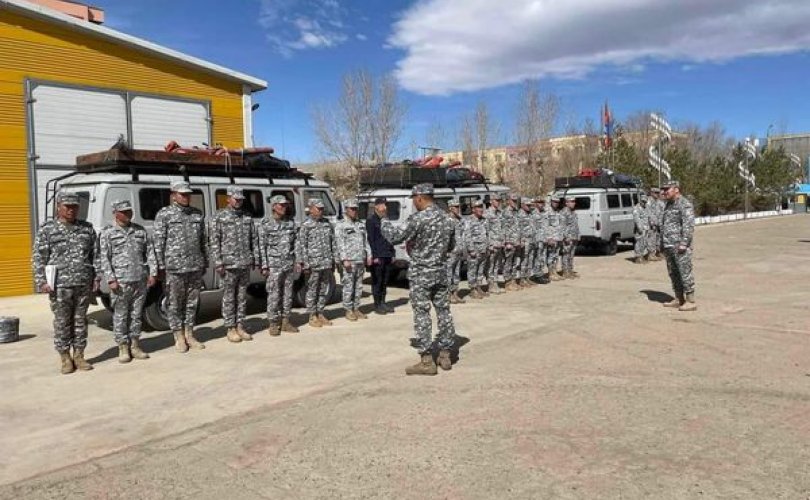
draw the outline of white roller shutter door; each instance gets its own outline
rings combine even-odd
[[[131,101],[133,145],[134,149],[163,149],[167,143],[173,140],[184,147],[202,146],[210,141],[210,128],[209,111],[206,104],[198,102],[192,102],[142,96],[134,96]]]

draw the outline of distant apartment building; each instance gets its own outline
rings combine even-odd
[[[804,178],[805,182],[810,181],[810,133],[797,134],[770,136],[767,140],[767,148],[783,148],[787,155],[795,155],[799,157],[801,161]]]

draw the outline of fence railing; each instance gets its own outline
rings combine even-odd
[[[700,225],[715,224],[729,222],[740,221],[746,218],[744,213],[737,213],[733,214],[730,214],[714,216],[698,217],[694,220],[696,225]],[[747,218],[753,219],[789,215],[794,213],[791,209],[785,210],[775,210],[769,211],[749,212]]]

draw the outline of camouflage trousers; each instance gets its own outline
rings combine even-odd
[[[447,264],[448,285],[451,292],[457,291],[461,280],[461,268],[463,259],[462,255],[456,252],[452,252],[448,257]]]
[[[660,253],[661,249],[661,241],[660,228],[655,227],[650,229],[647,233],[647,248],[649,253],[653,254]]]
[[[520,260],[519,249],[518,247],[514,247],[510,248],[504,248],[504,253],[503,276],[505,281],[509,281],[516,278],[519,273],[519,264]]]
[[[363,290],[363,279],[365,271],[365,266],[363,262],[353,262],[351,270],[347,271],[344,267],[342,278],[342,292],[343,306],[347,311],[359,309]]]
[[[223,290],[222,302],[221,307],[225,328],[234,328],[239,325],[243,325],[246,317],[247,295],[247,287],[249,283],[250,270],[247,268],[238,268],[234,269],[225,269],[221,282]]]
[[[133,339],[139,339],[141,334],[143,309],[146,298],[147,287],[146,281],[129,283],[119,283],[119,289],[110,295],[111,305],[113,309],[113,327],[114,339],[117,344],[128,343]]]
[[[497,284],[498,275],[504,263],[504,249],[501,247],[491,247],[489,251],[487,266],[488,281],[490,285]]]
[[[547,244],[546,259],[548,270],[550,272],[557,272],[557,263],[560,257],[562,247],[562,243],[558,242],[554,242],[553,244]]]
[[[649,233],[652,231],[645,231],[641,233],[635,233],[634,253],[636,257],[643,257],[647,256],[650,252],[650,242]]]
[[[692,258],[692,249],[690,248],[683,253],[678,253],[675,248],[668,247],[664,249],[667,265],[668,273],[672,282],[672,286],[676,296],[680,297],[686,294],[694,293],[695,289],[695,282],[693,273]]]
[[[442,270],[420,270],[415,272],[412,268],[409,272],[410,287],[409,291],[411,304],[413,311],[415,336],[412,340],[412,344],[420,354],[429,353],[433,347],[432,328],[432,321],[430,313],[431,303],[436,312],[437,320],[437,334],[436,339],[440,349],[450,349],[454,343],[455,331],[449,303],[449,290],[446,273]]]
[[[309,314],[321,314],[325,308],[327,299],[329,276],[333,271],[330,269],[324,269],[320,270],[310,270],[307,278],[306,287],[306,306]]]
[[[521,278],[527,279],[535,275],[535,261],[537,257],[537,249],[536,245],[524,246],[524,250],[521,265]]]
[[[202,285],[202,271],[197,271],[183,273],[166,273],[166,280],[168,303],[168,322],[172,331],[181,331],[184,327],[189,328],[194,327],[196,312],[198,307]]]
[[[561,258],[562,262],[562,270],[565,272],[570,272],[574,271],[574,259],[577,247],[578,242],[576,240],[572,240],[567,243],[563,243],[561,252],[562,252]]]
[[[535,257],[534,262],[533,272],[535,276],[541,276],[545,273],[546,267],[546,245],[543,243],[538,243],[536,247],[536,253]]]
[[[483,282],[486,277],[485,269],[488,258],[487,254],[475,254],[475,256],[469,255],[466,259],[468,284],[470,288],[474,288],[478,286],[482,286]]]
[[[72,347],[76,349],[84,349],[87,344],[87,334],[88,330],[86,317],[91,295],[90,286],[84,287],[57,287],[55,291],[49,294],[50,304],[54,317],[53,325],[54,331],[54,341],[55,349],[59,352],[66,352]]]
[[[267,303],[267,317],[270,323],[278,323],[281,318],[288,318],[291,312],[293,296],[293,270],[290,266],[289,268],[272,268],[268,269],[268,275],[266,279]]]

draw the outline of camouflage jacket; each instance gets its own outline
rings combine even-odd
[[[650,228],[650,220],[651,214],[648,206],[643,206],[640,204],[636,204],[633,210],[633,218],[635,226],[635,233],[640,235],[649,230]]]
[[[290,269],[294,266],[297,231],[295,224],[292,220],[286,219],[277,220],[270,214],[261,220],[258,230],[259,240],[257,261],[262,269],[278,269],[285,270]]]
[[[456,242],[460,242],[458,243],[454,251],[455,254],[461,254],[463,250],[461,243],[463,240],[465,229],[465,223],[464,219],[455,216],[451,214],[448,214],[449,218],[453,225],[454,229],[454,237]]]
[[[693,206],[691,202],[683,196],[681,196],[675,200],[668,201],[663,215],[662,232],[662,243],[664,248],[673,248],[681,245],[690,248],[692,247],[695,219]]]
[[[208,267],[208,260],[204,216],[200,210],[192,207],[183,207],[175,202],[159,211],[155,218],[153,229],[153,239],[157,264],[159,269],[172,273],[184,273],[202,271]]]
[[[536,245],[536,235],[534,221],[533,223],[531,212],[527,212],[521,209],[518,213],[517,220],[518,218],[518,225],[520,229],[520,244],[527,247]]]
[[[32,262],[35,284],[38,290],[47,283],[46,278],[45,265],[51,265],[56,266],[56,287],[69,287],[90,286],[95,278],[95,254],[97,247],[96,234],[91,224],[84,221],[76,221],[73,225],[56,220],[50,220],[42,225],[37,232],[33,249]]]
[[[666,205],[666,201],[653,199],[648,202],[647,207],[649,218],[649,223],[652,229],[660,229],[662,224],[663,214]]]
[[[565,238],[565,217],[561,210],[556,210],[552,209],[548,211],[547,236],[546,240],[553,240],[559,242]]]
[[[503,211],[499,209],[495,209],[494,207],[489,207],[486,211],[484,215],[487,221],[487,229],[490,248],[498,248],[502,247],[504,243],[503,224]]]
[[[536,244],[540,245],[545,243],[547,233],[548,215],[548,211],[540,211],[539,209],[535,209],[531,212],[530,217],[534,228],[535,242]]]
[[[336,256],[336,261],[349,261],[355,263],[363,263],[371,254],[365,227],[365,223],[358,220],[351,221],[347,216],[335,226]]]
[[[102,229],[99,236],[99,249],[97,257],[97,273],[103,276],[108,283],[115,281],[126,283],[139,283],[145,281],[148,277],[157,275],[156,261],[152,241],[145,228],[139,224],[131,223],[127,226],[120,226],[117,222]]]
[[[300,227],[296,243],[296,260],[301,263],[304,269],[321,270],[332,268],[337,254],[335,244],[334,232],[331,223],[326,218],[316,219],[310,217]]]
[[[487,229],[487,221],[484,217],[478,218],[473,215],[464,220],[463,224],[464,228],[460,247],[470,256],[474,255],[479,256],[486,253],[489,247],[489,239]]]
[[[446,279],[445,267],[449,253],[456,249],[455,232],[449,217],[434,204],[425,209],[411,215],[406,221],[402,227],[396,227],[387,219],[383,219],[382,232],[384,237],[391,243],[396,245],[407,241],[411,260],[408,276],[417,277],[421,274],[437,280]]]
[[[578,217],[575,210],[572,210],[565,206],[561,211],[563,215],[564,227],[563,238],[574,241],[579,240],[580,235],[578,221]]]
[[[223,266],[228,269],[247,268],[251,267],[258,262],[257,254],[258,244],[258,233],[250,215],[240,210],[227,207],[218,211],[211,222],[209,231],[210,247],[210,255],[215,267]]]
[[[519,245],[521,240],[521,230],[518,219],[519,210],[515,210],[510,207],[502,210],[501,226],[503,234],[503,238],[504,244]]]

